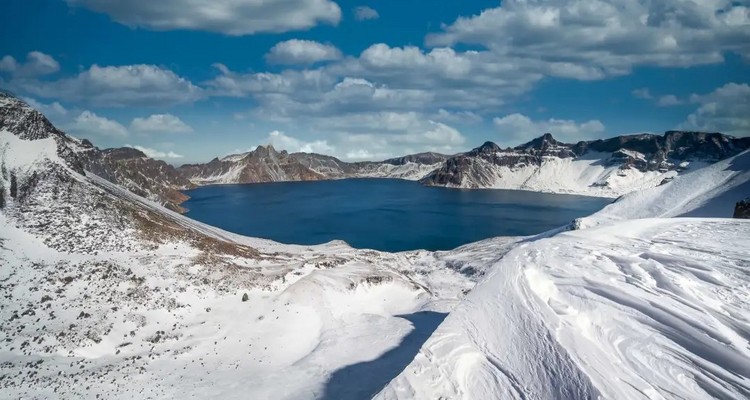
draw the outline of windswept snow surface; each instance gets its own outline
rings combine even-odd
[[[566,399],[603,398],[611,399],[716,398],[750,398],[750,241],[750,221],[722,219],[677,219],[628,220],[613,225],[565,233],[520,245],[505,256],[486,261],[492,271],[444,321],[408,367],[379,394],[379,399],[489,399],[506,398],[529,399]]]

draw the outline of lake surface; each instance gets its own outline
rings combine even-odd
[[[453,249],[461,245],[496,236],[513,236],[537,234],[567,224],[576,218],[588,215],[604,207],[612,199],[506,190],[464,190],[426,187],[416,182],[391,179],[348,179],[329,181],[206,186],[187,192],[191,199],[183,205],[190,210],[187,214],[190,218],[239,234],[270,239],[284,243],[309,245],[323,243],[337,239],[345,241],[354,247],[391,251],[398,251],[418,249],[441,250]]]

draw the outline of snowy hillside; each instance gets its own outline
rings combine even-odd
[[[625,219],[686,216],[693,217],[732,217],[736,204],[750,195],[750,150],[741,154],[689,173],[676,177],[673,181],[661,186],[628,194],[590,217],[580,219],[577,223],[579,228],[589,227],[604,223]]]
[[[51,126],[41,114],[1,106],[6,129],[0,129],[0,297],[0,398],[167,398],[381,399],[604,398],[746,398],[750,393],[750,241],[750,220],[695,218],[662,219],[675,216],[730,216],[736,202],[750,197],[750,151],[683,175],[658,187],[628,195],[594,215],[575,222],[575,231],[560,230],[529,238],[494,238],[445,252],[418,251],[394,254],[354,249],[340,241],[318,246],[287,245],[236,235],[196,222],[165,208],[159,203],[86,170],[84,145]],[[324,157],[308,165],[284,156],[271,170],[250,168],[247,173],[290,172],[333,166]],[[573,171],[585,170],[566,148],[543,141],[529,143],[551,151]],[[391,163],[388,172],[415,170],[413,159]],[[538,182],[563,180],[552,170]]]
[[[506,255],[486,261],[492,268],[487,278],[449,315],[411,363],[378,397],[382,399],[487,399],[502,398],[569,399],[596,398],[618,399],[653,398],[747,398],[750,393],[750,279],[748,273],[750,254],[750,221],[711,219],[652,219],[627,221],[605,227],[571,232],[522,244]]]
[[[622,136],[606,139],[568,144],[557,141],[549,133],[515,148],[503,149],[489,141],[471,151],[449,158],[439,167],[420,180],[423,184],[459,188],[514,189],[547,192],[576,194],[603,197],[618,197],[624,194],[658,186],[669,181],[679,174],[692,171],[736,155],[750,147],[750,139],[733,137],[715,133],[669,131],[662,136],[649,134]]]
[[[471,164],[468,170],[472,172],[463,175],[458,184],[448,183],[446,187],[526,190],[553,193],[565,193],[601,197],[617,197],[623,194],[657,186],[666,180],[673,178],[677,175],[677,171],[642,171],[634,168],[622,169],[620,164],[602,163],[609,156],[599,153],[590,153],[583,157],[573,158],[546,157],[542,159],[540,165],[524,164],[509,166],[497,165],[480,158],[471,160]]]

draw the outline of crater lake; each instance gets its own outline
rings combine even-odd
[[[576,218],[589,215],[610,203],[613,199],[525,191],[484,189],[476,190],[428,187],[412,181],[375,178],[301,182],[292,182],[205,186],[186,192],[191,198],[184,205],[188,210],[187,217],[235,233],[291,244],[312,245],[341,239],[354,247],[394,252],[419,249],[434,250],[449,250],[465,244],[497,236],[523,236],[536,234],[565,225]]]

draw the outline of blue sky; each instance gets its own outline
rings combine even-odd
[[[470,2],[409,0],[381,1],[286,0],[278,3],[253,0],[11,0],[0,3],[0,86],[23,97],[71,135],[88,138],[101,147],[132,145],[171,163],[200,162],[267,143],[293,151],[312,151],[335,155],[348,160],[379,159],[427,150],[449,153],[468,150],[488,139],[508,147],[548,132],[567,142],[633,133],[684,129],[720,131],[738,136],[750,136],[750,13],[747,1],[658,1],[600,0],[474,1]]]

